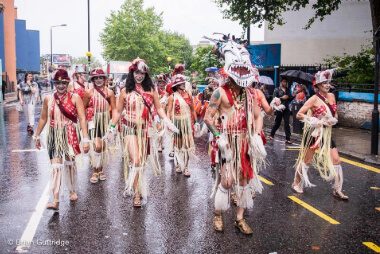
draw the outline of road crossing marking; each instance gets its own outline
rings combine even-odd
[[[20,152],[38,152],[43,150],[45,149],[15,149],[17,150],[12,150],[13,153]]]
[[[49,197],[49,188],[50,184],[48,183],[45,188],[42,195],[39,200],[31,217],[20,239],[20,245],[16,248],[16,252],[26,252],[26,251],[30,246],[33,240],[35,233],[46,207]]]
[[[273,186],[274,184],[274,183],[263,177],[259,175],[258,178],[259,176],[260,181],[261,181],[268,185]]]
[[[292,200],[294,202],[300,205],[306,209],[332,224],[337,225],[341,223],[337,221],[315,208],[303,201],[294,196],[288,196],[288,198]]]
[[[374,243],[372,242],[363,242],[363,245],[367,246],[368,248],[376,252],[376,253],[380,253],[380,247]]]
[[[341,161],[355,166],[360,167],[364,169],[366,169],[370,171],[372,171],[376,173],[380,173],[380,169],[375,167],[371,166],[361,163],[353,161],[343,157],[341,157]]]
[[[380,188],[378,187],[370,187],[370,189],[375,190],[380,190]]]

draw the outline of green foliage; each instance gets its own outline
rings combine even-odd
[[[324,63],[328,65],[334,66],[339,68],[340,72],[347,72],[347,75],[336,80],[342,82],[349,83],[370,84],[374,83],[374,61],[375,56],[374,51],[372,47],[362,47],[361,51],[355,55],[344,54],[343,56],[334,56],[324,59]]]
[[[199,80],[203,81],[205,79],[206,75],[205,69],[209,67],[218,67],[218,68],[222,67],[221,63],[215,54],[212,53],[212,46],[204,46],[196,48],[193,58],[192,65],[191,63],[190,70],[193,71],[197,71],[199,74]]]
[[[162,29],[163,23],[162,14],[156,14],[154,8],[143,9],[143,0],[126,0],[117,12],[113,12],[107,17],[105,27],[100,36],[100,40],[103,45],[104,50],[103,55],[106,60],[111,60],[130,61],[138,57],[145,59],[153,74],[170,69],[166,58],[170,57],[174,60],[170,63],[184,62],[188,64],[191,60],[192,48],[189,41],[182,35]]]
[[[319,0],[315,1],[303,0],[273,0],[269,1],[263,0],[214,0],[219,7],[223,9],[222,11],[225,17],[234,21],[238,21],[245,29],[251,24],[259,24],[260,28],[265,20],[268,24],[269,29],[273,29],[274,25],[281,25],[285,24],[282,14],[283,12],[292,10],[297,11],[309,4],[309,2],[313,2],[312,7],[315,12],[313,17],[310,18],[307,24],[305,24],[305,29],[309,29],[316,19],[322,20],[334,11],[338,10],[342,0]]]
[[[73,57],[72,60],[72,65],[79,65],[88,64],[88,58],[84,56],[82,57]],[[91,69],[101,67],[102,65],[100,61],[94,57],[92,57],[91,60],[91,65],[90,67]]]

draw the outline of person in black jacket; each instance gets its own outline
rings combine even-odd
[[[274,136],[276,132],[280,126],[283,118],[284,120],[284,126],[286,138],[286,144],[293,144],[290,140],[291,134],[289,122],[290,116],[290,112],[289,105],[292,100],[292,98],[290,90],[288,87],[288,83],[286,79],[282,79],[280,85],[280,87],[276,88],[274,91],[273,97],[275,98],[276,97],[280,99],[282,104],[285,106],[285,109],[281,111],[276,111],[276,116],[274,125],[272,128],[269,139],[273,140]]]

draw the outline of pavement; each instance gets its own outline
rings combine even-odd
[[[318,187],[306,189],[304,194],[294,194],[290,188],[294,175],[294,165],[299,149],[296,145],[286,146],[283,138],[277,137],[266,145],[268,156],[268,167],[259,175],[265,190],[254,199],[254,208],[245,212],[246,221],[253,227],[253,236],[243,236],[234,226],[235,211],[233,207],[224,213],[225,232],[219,234],[212,228],[213,204],[210,195],[214,180],[207,152],[206,138],[196,140],[198,160],[192,159],[190,165],[191,177],[187,178],[180,174],[176,174],[166,148],[160,158],[163,173],[157,177],[146,167],[150,193],[146,205],[140,209],[132,208],[132,198],[123,196],[124,185],[122,164],[119,153],[113,154],[105,170],[107,177],[106,181],[93,184],[89,182],[91,171],[78,166],[78,202],[69,202],[67,191],[62,187],[59,212],[55,212],[45,209],[49,194],[50,169],[46,150],[36,151],[32,139],[27,135],[25,116],[13,107],[0,107],[0,235],[0,253],[177,253],[290,253],[378,253],[380,249],[380,168],[345,158],[342,164],[344,175],[343,191],[351,198],[348,202],[337,200],[332,195],[331,184],[322,180],[314,168],[310,170],[310,180]],[[40,111],[38,105],[36,119]]]
[[[350,157],[350,158],[375,165],[380,165],[380,155],[371,155],[371,132],[367,130],[355,128],[349,128],[341,126],[340,127],[338,122],[337,127],[333,128],[333,138],[335,141],[340,154]],[[274,123],[275,116],[266,116],[264,120],[265,131],[269,136],[269,134]],[[300,143],[302,139],[302,134],[291,133],[291,140]],[[283,130],[283,121],[281,126],[275,134],[284,138],[285,134]],[[293,130],[292,123],[294,122],[291,115],[290,120],[291,131]],[[378,141],[379,149],[380,147],[380,138]]]

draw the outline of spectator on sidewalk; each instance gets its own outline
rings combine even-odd
[[[285,109],[282,111],[276,111],[276,116],[274,125],[272,128],[269,138],[272,141],[276,132],[280,126],[283,118],[284,120],[284,127],[286,139],[286,144],[293,144],[290,140],[291,134],[289,122],[290,116],[290,112],[289,105],[292,100],[292,96],[288,87],[288,83],[286,79],[283,78],[280,83],[280,87],[276,88],[274,91],[273,98],[277,97],[281,100],[281,104],[285,106]]]

